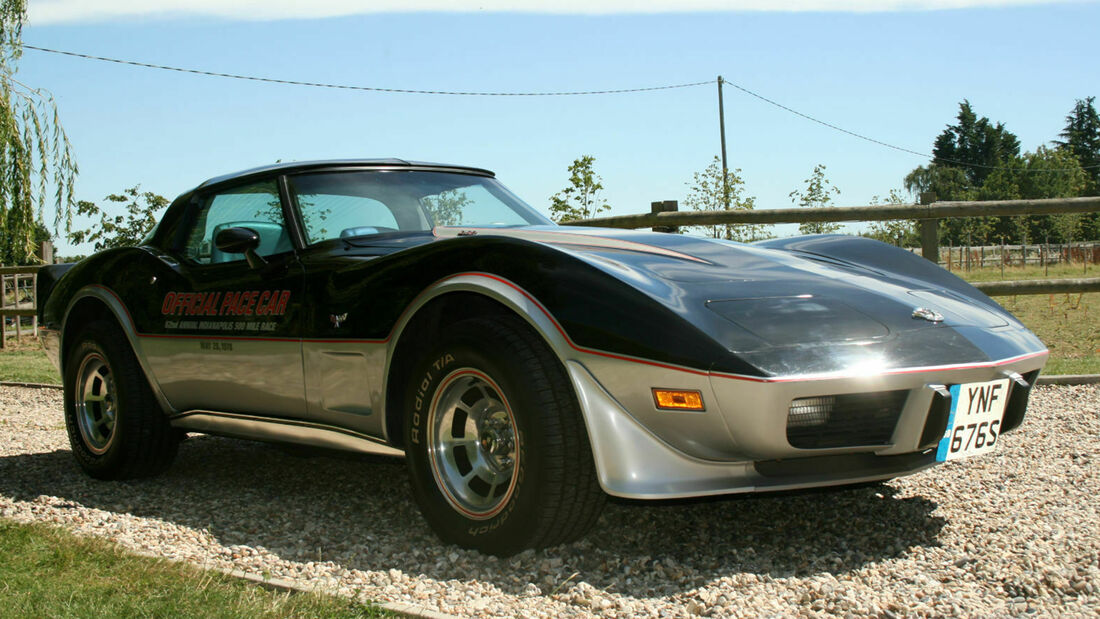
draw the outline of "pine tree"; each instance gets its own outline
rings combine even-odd
[[[1066,150],[1075,156],[1088,177],[1088,184],[1083,195],[1100,195],[1100,119],[1094,106],[1094,97],[1089,97],[1083,100],[1077,100],[1074,108],[1066,118],[1066,127],[1060,134],[1063,140],[1055,142],[1061,150]]]

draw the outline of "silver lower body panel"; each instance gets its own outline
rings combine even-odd
[[[178,429],[267,442],[287,443],[377,455],[404,457],[404,452],[368,436],[337,427],[295,420],[278,419],[211,411],[190,411],[171,417],[171,425]]]

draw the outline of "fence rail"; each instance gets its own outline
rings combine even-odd
[[[861,206],[817,208],[796,208],[718,211],[670,211],[594,218],[566,223],[572,225],[635,229],[653,227],[695,226],[725,224],[782,224],[816,222],[840,222],[937,219],[967,217],[1036,215],[1095,212],[1100,211],[1100,197],[970,202],[962,201],[945,201],[926,204]]]
[[[1042,279],[1028,280],[1014,280],[974,282],[971,284],[987,295],[995,296],[1029,295],[1071,293],[1100,292],[1100,277],[1096,278]]]
[[[652,213],[593,218],[571,222],[566,225],[623,228],[650,228],[662,232],[675,232],[678,226],[697,226],[727,224],[786,224],[812,222],[831,222],[920,220],[921,255],[939,264],[941,259],[937,228],[939,219],[968,217],[1039,215],[1100,212],[1100,197],[969,202],[965,201],[934,201],[932,194],[922,194],[922,204],[904,205],[881,205],[846,207],[678,212],[675,201],[652,202]],[[1098,277],[1076,279],[985,282],[974,285],[991,296],[1092,292],[1100,290]],[[1049,245],[1040,250],[1041,265],[1049,264],[1050,249]],[[999,254],[1002,269],[1006,262],[1006,246],[1001,246]],[[958,248],[948,248],[948,267],[950,270],[953,253]],[[1021,247],[1022,263],[1027,263],[1027,247]],[[1094,243],[1090,254],[1094,262],[1099,253]],[[979,249],[978,261],[984,264],[984,250]],[[1080,253],[1087,266],[1088,259],[1082,246]],[[971,263],[971,255],[967,254],[967,269]],[[1072,247],[1066,259],[1074,256]]]

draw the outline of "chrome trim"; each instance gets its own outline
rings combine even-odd
[[[291,443],[333,449],[388,456],[405,456],[403,451],[382,443],[371,437],[342,428],[298,420],[268,418],[257,416],[205,410],[196,410],[180,413],[169,420],[173,427],[180,429],[259,441]]]

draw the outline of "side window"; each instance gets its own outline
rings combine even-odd
[[[214,239],[221,230],[232,227],[244,227],[255,231],[261,239],[256,253],[264,257],[292,250],[292,244],[284,224],[278,191],[274,181],[266,181],[236,188],[207,197],[193,221],[182,252],[184,257],[201,264],[212,264],[243,260],[243,254],[230,254],[219,251],[214,245]]]

